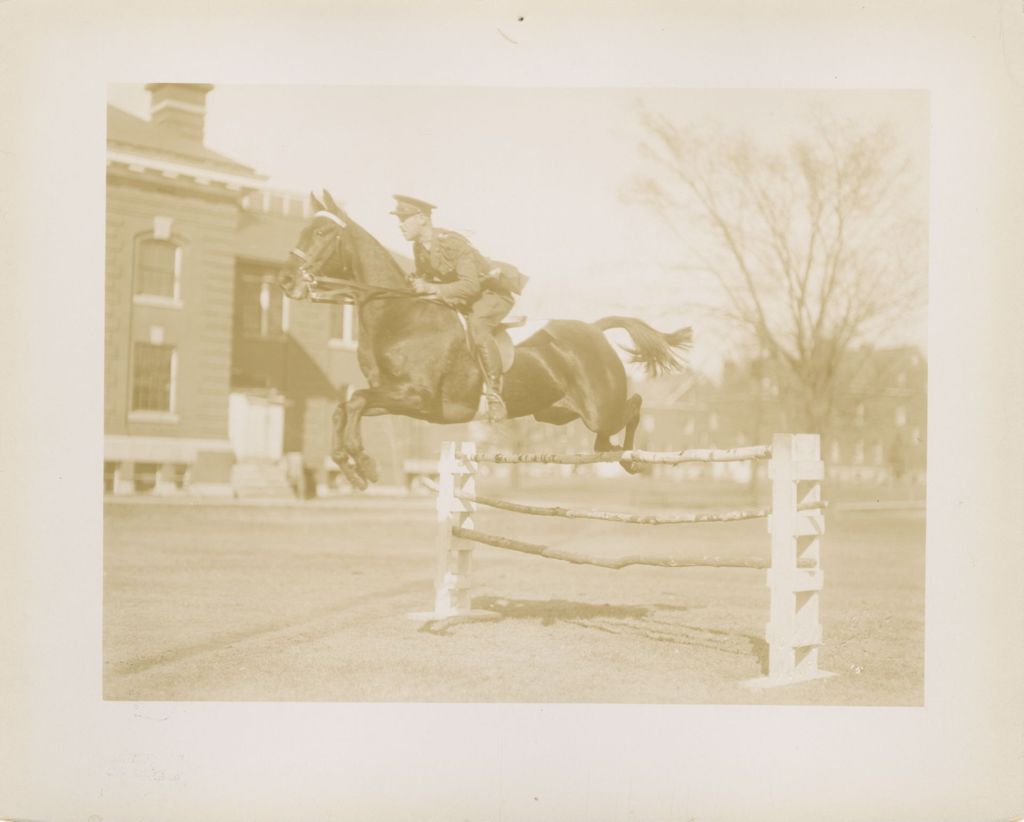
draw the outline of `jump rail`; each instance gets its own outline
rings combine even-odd
[[[826,503],[820,499],[824,467],[820,457],[820,436],[811,434],[775,434],[772,444],[722,450],[707,449],[672,452],[623,451],[571,455],[507,454],[476,455],[475,443],[443,443],[438,473],[435,592],[434,611],[408,615],[422,621],[458,618],[497,618],[497,613],[472,608],[472,556],[473,542],[561,561],[617,569],[638,565],[677,568],[705,567],[766,569],[771,598],[770,617],[766,630],[769,655],[767,675],[743,683],[751,687],[774,687],[833,675],[818,669],[818,650],[821,644],[820,604],[823,576],[820,561]],[[661,516],[527,505],[476,494],[475,475],[479,462],[514,463],[581,464],[624,461],[669,464],[698,461],[713,462],[768,459],[772,488],[772,507],[722,513],[695,513]],[[753,558],[694,557],[678,558],[635,555],[614,559],[591,557],[481,532],[472,527],[477,504],[525,514],[602,520],[645,525],[687,524],[767,518],[771,542],[770,556]]]
[[[772,455],[772,445],[759,445],[729,449],[699,449],[671,452],[655,452],[640,450],[631,450],[562,455],[552,454],[505,454],[500,452],[490,455],[477,455],[475,461],[501,464],[532,463],[574,465],[625,461],[650,464],[680,464],[688,462],[726,462],[770,459]]]

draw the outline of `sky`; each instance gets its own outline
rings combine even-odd
[[[421,198],[436,204],[435,224],[465,233],[486,256],[514,263],[532,279],[514,312],[537,320],[558,317],[593,319],[610,314],[631,314],[665,330],[695,323],[694,367],[714,373],[728,353],[722,339],[702,335],[695,304],[708,298],[677,266],[684,262],[678,239],[656,215],[621,196],[643,168],[639,151],[642,106],[683,123],[747,131],[763,144],[781,145],[805,129],[812,107],[822,108],[842,119],[892,124],[916,171],[925,181],[928,138],[927,97],[920,93],[860,91],[789,91],[602,88],[415,87],[217,85],[207,98],[206,144],[268,176],[272,187],[298,192],[329,190],[351,216],[391,249],[409,251],[390,212],[395,192]],[[141,86],[110,86],[110,102],[139,116],[148,118],[149,96]],[[907,321],[896,341],[925,345],[924,315]]]

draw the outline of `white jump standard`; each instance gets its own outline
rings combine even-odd
[[[434,611],[410,614],[413,619],[428,621],[457,618],[498,618],[497,613],[472,608],[472,555],[474,542],[578,564],[587,564],[616,569],[629,566],[751,568],[766,569],[771,598],[770,617],[766,630],[769,658],[767,675],[743,683],[751,687],[771,687],[832,676],[818,669],[818,650],[822,640],[819,597],[822,589],[821,548],[826,503],[820,499],[825,466],[820,458],[819,434],[775,434],[771,445],[721,450],[706,449],[676,452],[626,451],[570,455],[514,454],[477,455],[475,443],[443,443],[438,469],[435,594]],[[475,479],[478,462],[572,464],[629,461],[664,464],[703,461],[711,462],[768,459],[772,486],[772,508],[712,514],[692,513],[662,516],[525,505],[476,494]],[[701,557],[680,559],[637,555],[616,559],[590,557],[480,532],[474,528],[473,516],[478,504],[531,515],[594,519],[648,525],[666,525],[767,518],[771,537],[770,557],[735,558]]]

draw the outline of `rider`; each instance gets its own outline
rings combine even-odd
[[[391,213],[399,217],[401,230],[405,239],[413,241],[415,271],[410,280],[415,293],[435,295],[467,316],[476,357],[484,375],[484,392],[488,407],[488,418],[493,422],[506,419],[507,410],[500,393],[502,367],[493,334],[513,306],[514,298],[510,290],[503,287],[498,277],[499,272],[460,234],[433,226],[431,213],[435,206],[422,200],[395,194],[396,206]]]

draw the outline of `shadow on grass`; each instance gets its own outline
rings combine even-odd
[[[646,617],[654,611],[670,607],[676,610],[686,610],[677,606],[639,605],[620,605],[585,603],[559,599],[545,600],[513,600],[506,598],[480,597],[475,600],[475,606],[499,614],[501,619],[539,620],[542,625],[550,625],[560,622],[570,622],[578,625],[583,620],[607,619],[616,620],[639,620]]]
[[[762,672],[767,672],[768,646],[763,637],[683,623],[675,615],[690,611],[688,607],[664,604],[623,605],[585,603],[561,599],[537,600],[518,600],[494,597],[476,597],[473,607],[492,614],[490,621],[518,620],[523,621],[537,621],[543,626],[567,624],[594,631],[677,645],[703,648],[741,656],[754,655]],[[473,618],[455,618],[423,624],[421,631],[447,637],[457,625],[478,621]]]

